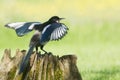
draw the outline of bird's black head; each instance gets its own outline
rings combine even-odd
[[[49,21],[51,22],[55,22],[59,23],[60,19],[61,20],[65,18],[59,18],[58,16],[54,16],[50,18]]]

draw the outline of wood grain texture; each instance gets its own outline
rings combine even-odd
[[[65,55],[61,57],[54,55],[52,54],[54,53],[48,53],[42,54],[33,52],[33,53],[30,58],[29,63],[27,66],[27,67],[23,73],[19,75],[18,73],[20,64],[26,53],[26,51],[24,50],[20,51],[19,49],[15,51],[17,52],[16,53],[14,57],[11,57],[11,50],[7,49],[4,52],[4,54],[1,60],[0,65],[0,80],[82,80],[82,78],[79,71],[78,70],[77,66],[76,65],[77,57],[74,55]]]

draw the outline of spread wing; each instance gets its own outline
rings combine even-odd
[[[9,23],[4,26],[10,28],[11,28],[15,30],[17,35],[20,37],[25,35],[26,34],[30,32],[35,28],[33,27],[40,26],[41,23],[39,22],[16,22],[14,23]]]
[[[50,39],[51,40],[57,40],[62,39],[67,33],[68,29],[64,24],[60,24],[62,25],[59,25],[59,27],[55,28],[51,34]]]
[[[67,33],[68,29],[65,24],[61,23],[54,23],[49,25],[48,25],[43,29],[42,34],[40,39],[40,43],[43,44],[44,44],[50,40],[52,41],[53,40],[59,40],[64,37]]]

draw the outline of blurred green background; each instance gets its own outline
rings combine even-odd
[[[49,19],[50,17],[55,15],[66,18],[66,19],[61,22],[65,23],[69,28],[69,33],[65,38],[58,42],[49,42],[45,47],[46,50],[52,52],[56,55],[61,55],[59,56],[70,54],[75,54],[77,57],[77,65],[82,76],[83,80],[119,80],[120,78],[120,68],[119,70],[120,64],[120,12],[120,0],[0,0],[0,37],[1,35],[0,42],[0,56],[1,58],[4,52],[4,49],[9,48],[11,49],[12,53],[15,53],[15,51],[18,47],[20,50],[24,49],[28,50],[29,41],[31,37],[34,32],[32,32],[21,38],[22,37],[17,37],[14,30],[6,28],[3,26],[7,23],[14,22],[19,22],[38,21],[43,22]]]

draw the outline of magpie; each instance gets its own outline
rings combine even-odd
[[[60,20],[65,19],[63,18],[59,18],[58,16],[54,16],[52,17],[47,21],[43,23],[39,22],[21,22],[9,23],[5,25],[6,27],[14,29],[16,32],[17,36],[21,37],[30,32],[34,30],[35,30],[35,32],[32,37],[29,44],[29,49],[27,53],[20,66],[19,74],[21,74],[25,69],[25,67],[26,69],[29,62],[29,59],[34,49],[35,48],[36,48],[36,52],[38,52],[38,47],[40,47],[40,49],[46,53],[48,52],[42,48],[47,44],[45,43],[48,43],[50,41],[54,41],[58,40],[57,41],[63,38],[67,33],[69,29],[68,28],[65,24],[60,22]]]

